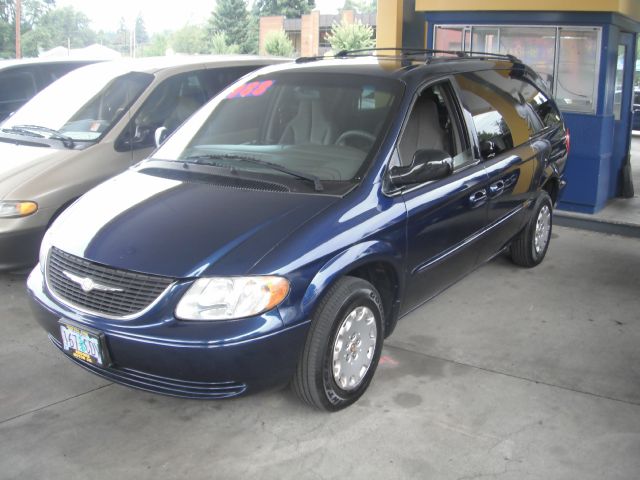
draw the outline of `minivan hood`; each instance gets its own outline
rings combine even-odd
[[[256,262],[301,225],[336,201],[336,197],[255,190],[218,186],[214,183],[177,180],[130,170],[105,182],[87,193],[63,213],[50,230],[50,240],[53,245],[73,255],[118,268],[179,278],[213,275],[241,275],[249,273]]]
[[[0,199],[5,199],[17,188],[32,177],[57,162],[66,158],[70,155],[76,154],[74,150],[64,150],[43,146],[42,147],[12,143],[0,142]],[[20,198],[15,200],[29,200]]]

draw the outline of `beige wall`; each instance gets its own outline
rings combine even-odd
[[[320,15],[319,11],[313,11],[309,14],[303,15],[301,21],[301,47],[300,56],[315,56],[319,54],[319,35]]]

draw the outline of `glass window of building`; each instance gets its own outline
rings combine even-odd
[[[547,85],[562,110],[571,112],[596,113],[596,97],[599,71],[598,56],[601,28],[549,26],[551,27],[483,25],[437,25],[434,30],[434,44],[436,49],[455,50],[463,49],[469,51],[509,54],[516,56],[536,71]]]
[[[560,28],[558,64],[555,97],[560,108],[568,111],[589,112],[595,111],[597,78],[598,74],[598,30],[591,30]]]
[[[500,47],[498,53],[507,54],[511,54],[519,58],[525,63],[534,69],[542,78],[550,89],[554,83],[554,65],[556,45],[556,28],[550,27],[530,27],[526,28],[504,27],[500,29]]]

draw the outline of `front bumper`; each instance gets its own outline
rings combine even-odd
[[[37,261],[40,244],[46,230],[44,227],[25,230],[0,232],[0,271],[11,270],[33,266]]]
[[[168,395],[191,398],[227,398],[288,383],[293,374],[309,328],[309,321],[284,328],[275,312],[255,318],[220,322],[184,322],[171,318],[162,318],[158,311],[167,310],[168,306],[162,302],[136,321],[105,321],[72,310],[52,299],[46,290],[40,268],[36,267],[29,277],[27,283],[33,313],[56,347],[62,348],[59,320],[64,318],[104,332],[112,364],[107,368],[98,367],[66,355],[73,361],[89,371],[115,382],[136,388]]]

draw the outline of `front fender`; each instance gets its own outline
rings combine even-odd
[[[382,262],[392,267],[395,271],[399,287],[396,302],[400,297],[399,293],[403,290],[403,282],[402,267],[403,255],[391,243],[377,240],[372,240],[353,245],[339,253],[326,262],[318,271],[308,286],[302,298],[301,309],[306,318],[310,318],[319,300],[330,286],[339,278],[358,268],[368,264]]]

